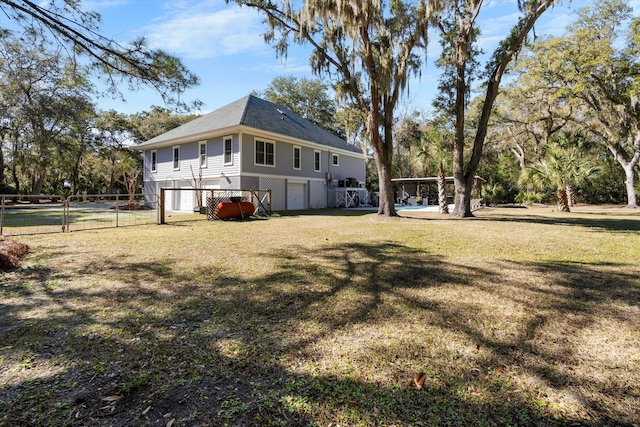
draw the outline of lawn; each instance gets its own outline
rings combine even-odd
[[[0,275],[0,426],[149,426],[430,426],[443,425],[638,426],[640,414],[640,212],[610,208],[579,208],[565,215],[545,206],[525,209],[487,208],[477,211],[475,219],[461,220],[410,211],[390,220],[371,213],[325,210],[240,222],[192,222],[20,237],[32,248],[21,269]]]

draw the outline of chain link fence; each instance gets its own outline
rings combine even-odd
[[[100,195],[76,195],[67,197],[59,195],[20,196],[12,195],[0,195],[0,234],[7,236],[15,235],[38,234],[77,231],[81,230],[129,226],[158,223],[157,196],[153,194],[137,194],[132,196],[120,194],[102,194]]]
[[[162,189],[160,196],[153,194],[136,194],[131,196],[124,194],[78,195],[69,196],[57,195],[0,195],[0,235],[11,236],[79,231],[84,230],[179,222],[217,219],[215,208],[221,202],[251,202],[254,207],[253,215],[271,215],[271,190],[231,190],[203,189],[197,195],[194,189]],[[183,192],[194,191],[194,201],[197,196],[206,201],[206,206],[184,210],[169,202],[174,201],[178,191]]]
[[[101,228],[108,228],[152,224],[157,223],[157,196],[153,194],[136,194],[131,196],[119,194],[121,195],[75,195],[67,198],[66,231],[76,231]]]

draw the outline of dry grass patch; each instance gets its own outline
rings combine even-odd
[[[0,425],[103,425],[183,425],[317,425],[542,425],[639,425],[640,329],[640,217],[637,213],[581,212],[564,215],[542,207],[531,209],[485,209],[468,221],[416,214],[409,218],[383,219],[374,214],[348,214],[332,211],[246,222],[213,222],[141,227],[24,238],[33,249],[22,269],[2,275],[0,314]],[[418,372],[426,373],[420,391],[408,385]]]

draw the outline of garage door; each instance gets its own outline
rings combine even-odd
[[[300,183],[288,183],[287,194],[287,210],[298,210],[306,208],[306,202],[305,198],[306,192],[306,184]]]
[[[195,205],[195,192],[193,188],[190,184],[184,184],[179,187],[185,190],[179,190],[177,195],[178,205],[174,210],[185,211],[192,211]]]

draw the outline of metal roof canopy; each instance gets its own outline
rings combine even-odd
[[[420,184],[436,184],[438,180],[438,177],[424,177],[420,178],[399,178],[391,179],[392,184],[407,184],[411,183]],[[481,184],[487,181],[479,176],[475,176],[474,186]],[[445,183],[450,184],[454,183],[454,177],[445,177]]]

